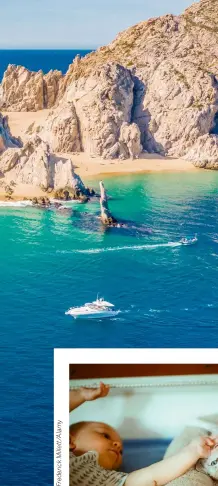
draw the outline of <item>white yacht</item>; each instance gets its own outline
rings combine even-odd
[[[102,298],[97,298],[96,300],[91,303],[87,303],[84,305],[80,307],[72,307],[65,312],[66,315],[70,315],[76,319],[77,318],[108,318],[113,317],[120,313],[120,310],[114,310],[114,305],[106,301]]]

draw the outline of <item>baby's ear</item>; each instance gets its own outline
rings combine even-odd
[[[69,447],[70,451],[74,452],[73,451],[75,450],[76,446],[75,444],[73,435],[70,434],[69,437]]]

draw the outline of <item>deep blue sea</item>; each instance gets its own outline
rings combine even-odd
[[[0,308],[2,365],[1,374],[1,440],[4,450],[1,471],[4,477],[1,483],[5,486],[14,486],[15,481],[23,486],[53,484],[53,419],[52,414],[53,392],[53,348],[58,347],[214,347],[218,345],[217,329],[218,321],[218,209],[218,172],[200,171],[193,173],[154,173],[103,178],[110,197],[110,207],[116,217],[127,221],[128,229],[103,229],[99,220],[99,203],[97,199],[85,205],[74,203],[69,211],[65,213],[28,208],[0,208],[0,271],[1,279]],[[22,64],[32,70],[57,68],[66,71],[76,51],[7,51],[1,51],[1,73],[9,63]],[[98,292],[123,312],[113,320],[75,321],[64,312],[71,306],[94,300]],[[182,236],[190,236],[198,234],[198,243],[193,246],[180,246],[179,241]],[[98,190],[98,179],[93,179],[86,182]],[[153,229],[150,235],[146,234],[145,228]]]
[[[52,448],[53,440],[52,409],[53,391],[53,347],[214,347],[218,345],[217,331],[218,319],[218,226],[217,222],[218,172],[200,171],[195,173],[155,173],[103,178],[110,198],[110,208],[117,219],[128,220],[128,229],[103,229],[99,220],[99,203],[97,199],[85,205],[72,202],[70,211],[65,213],[28,208],[0,208],[0,252],[1,286],[0,300],[1,342],[4,363],[2,392],[4,398],[1,416],[5,426],[2,430],[2,438],[5,448],[4,466],[9,469],[15,444],[19,444],[19,455],[13,455],[13,471],[22,486],[33,484],[40,475],[40,485],[48,485],[51,481]],[[64,313],[71,306],[94,300],[98,292],[123,312],[112,320],[74,320]],[[190,236],[198,234],[198,243],[193,246],[180,246],[179,241],[182,236]],[[88,183],[98,190],[98,179],[92,179]],[[144,228],[151,228],[154,233],[147,235]],[[28,464],[28,470],[20,467],[20,462]]]
[[[61,50],[55,49],[57,50],[0,50],[0,82],[6,69],[9,64],[21,65],[33,71],[37,71],[42,69],[45,74],[52,69],[56,69],[61,70],[64,75],[72,61],[78,53],[82,57],[92,51],[90,50],[72,50]]]

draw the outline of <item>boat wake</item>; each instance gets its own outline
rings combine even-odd
[[[136,245],[126,246],[122,246],[103,248],[82,249],[74,250],[72,252],[64,251],[60,252],[63,253],[85,253],[89,254],[100,253],[105,253],[113,251],[117,251],[130,250],[134,251],[147,250],[152,250],[157,249],[163,247],[169,247],[173,248],[178,247],[182,245],[180,242],[169,242],[167,243],[154,244]]]

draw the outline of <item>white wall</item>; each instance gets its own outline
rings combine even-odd
[[[70,423],[76,422],[82,420],[89,420],[105,422],[118,429],[123,439],[134,438],[153,438],[157,437],[170,438],[180,432],[183,427],[194,422],[196,418],[213,414],[218,414],[218,375],[209,375],[199,376],[195,377],[180,377],[148,378],[102,380],[106,383],[113,383],[117,388],[112,388],[109,397],[86,403],[74,411],[70,415]],[[72,380],[70,386],[80,386],[84,381],[77,382]],[[93,380],[86,380],[85,385],[91,384]],[[130,387],[128,388],[119,388],[119,384]]]

